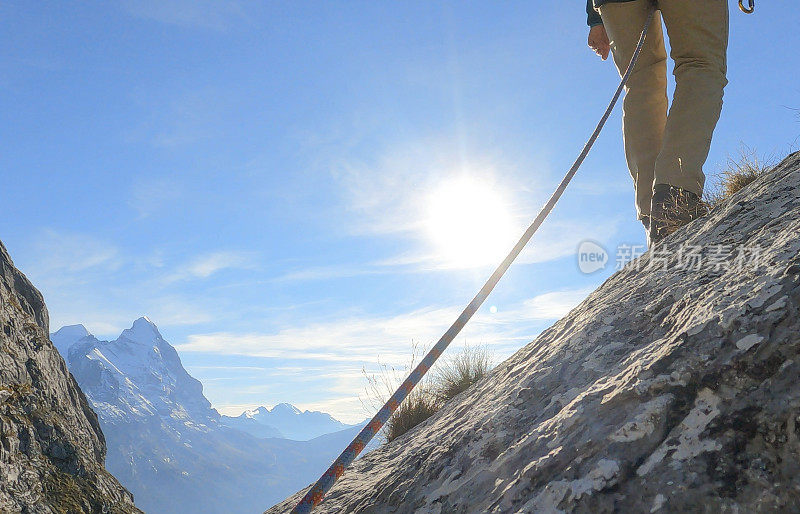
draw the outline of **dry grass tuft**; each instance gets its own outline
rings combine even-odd
[[[485,377],[491,370],[493,366],[493,356],[487,347],[483,346],[471,347],[466,345],[461,352],[443,362],[435,371],[433,381],[434,385],[433,392],[440,403],[445,403]]]
[[[774,166],[773,158],[761,158],[751,149],[745,147],[741,150],[738,158],[729,158],[725,169],[716,176],[711,189],[705,196],[704,200],[711,209],[724,200],[732,196],[752,183]]]
[[[425,421],[438,411],[441,406],[436,401],[434,396],[423,385],[411,392],[387,422],[384,433],[387,442],[391,442]]]
[[[383,428],[382,435],[386,442],[390,442],[406,433],[429,418],[451,399],[485,377],[492,368],[493,358],[488,349],[482,346],[476,347],[465,346],[460,353],[438,364],[406,398]],[[362,403],[367,411],[373,413],[382,407],[416,365],[420,357],[426,352],[414,343],[409,364],[402,367],[395,367],[379,362],[379,372],[370,374],[362,370],[367,380],[366,397],[362,397]]]
[[[663,220],[663,229],[666,236],[670,235],[691,221],[705,216],[711,208],[705,199],[701,200],[695,207],[690,207],[688,201],[681,198],[676,198],[667,205],[668,211],[670,214],[667,218]]]
[[[373,413],[379,410],[394,393],[407,376],[416,366],[420,358],[426,351],[416,343],[412,343],[412,352],[410,360],[405,366],[397,367],[378,361],[379,371],[370,374],[365,369],[361,369],[367,381],[366,393],[361,399],[362,404],[367,412]],[[425,420],[436,412],[438,408],[429,391],[429,380],[427,376],[406,398],[382,429],[381,434],[385,441],[390,442]]]

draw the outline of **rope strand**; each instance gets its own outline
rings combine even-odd
[[[383,426],[402,402],[424,376],[484,302],[499,281],[550,213],[592,148],[614,108],[631,75],[642,49],[655,12],[655,6],[651,9],[632,58],[611,101],[591,136],[576,160],[546,204],[510,252],[459,316],[387,402],[341,454],[331,466],[309,490],[292,512],[296,514],[305,514],[321,503],[325,495],[348,467]]]

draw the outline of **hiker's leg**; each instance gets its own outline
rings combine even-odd
[[[662,147],[668,102],[666,93],[667,83],[666,53],[660,15],[656,13],[640,57],[627,85],[623,108],[623,131],[627,163],[634,182],[638,215],[640,219],[650,214],[655,163]],[[630,2],[604,4],[600,9],[602,19],[610,40],[615,64],[621,75],[627,69],[638,42],[651,6],[649,0],[639,0]]]
[[[672,57],[675,63],[676,90],[667,121],[663,145],[655,166],[655,183],[675,186],[702,196],[705,179],[702,168],[707,158],[714,129],[719,119],[722,106],[723,90],[726,84],[726,58],[728,38],[728,8],[726,0],[667,0],[659,2],[670,41]]]

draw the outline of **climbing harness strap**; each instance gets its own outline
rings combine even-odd
[[[744,0],[739,0],[739,7],[741,11],[747,14],[750,14],[754,13],[755,7],[755,0],[748,0],[748,7],[745,7],[744,2]]]
[[[330,467],[308,491],[292,512],[298,514],[305,514],[321,503],[325,495],[348,467],[383,426],[407,396],[420,381],[487,298],[493,289],[550,213],[583,162],[594,144],[608,119],[629,79],[643,47],[648,30],[654,17],[655,6],[650,12],[631,60],[610,103],[591,136],[578,157],[544,207],[510,252],[459,316],[387,402],[361,431]]]

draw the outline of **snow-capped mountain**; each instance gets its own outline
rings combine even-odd
[[[143,421],[155,415],[179,423],[191,423],[205,425],[218,420],[219,416],[202,393],[202,384],[188,374],[183,367],[175,349],[163,339],[156,326],[146,316],[138,319],[114,341],[99,341],[80,325],[74,326],[64,334],[59,335],[65,328],[52,335],[60,340],[56,345],[59,351],[66,350],[65,360],[98,414],[105,423],[113,423]],[[79,336],[86,332],[81,338],[70,343],[65,335],[70,334]]]
[[[51,340],[54,344],[60,353],[65,359],[68,354],[68,350],[71,345],[83,338],[91,335],[87,329],[81,324],[76,325],[64,326],[56,332],[50,335]]]
[[[286,439],[286,437],[275,427],[261,423],[250,417],[247,417],[244,413],[238,417],[221,416],[220,423],[225,426],[245,432],[253,436],[261,439],[270,438],[277,438]]]
[[[143,316],[113,341],[100,341],[81,325],[63,327],[51,337],[98,416],[108,447],[106,467],[134,494],[137,506],[149,513],[201,513],[260,512],[294,491],[315,480],[358,432],[360,426],[348,427],[321,413],[302,413],[290,406],[268,411],[273,419],[283,423],[286,419],[271,413],[301,417],[325,421],[313,429],[319,431],[321,426],[334,427],[327,435],[306,441],[284,439],[278,429],[259,422],[262,416],[244,417],[241,424],[249,424],[251,429],[222,421],[203,394],[202,384],[186,372],[175,349],[163,338],[155,324]],[[295,425],[284,423],[293,430]]]
[[[222,424],[243,430],[257,437],[280,437],[300,441],[307,441],[323,435],[362,425],[347,425],[337,420],[327,413],[307,410],[303,411],[288,403],[281,403],[270,409],[262,406],[255,409],[245,411],[238,417],[222,416]],[[261,435],[275,433],[281,435]]]

